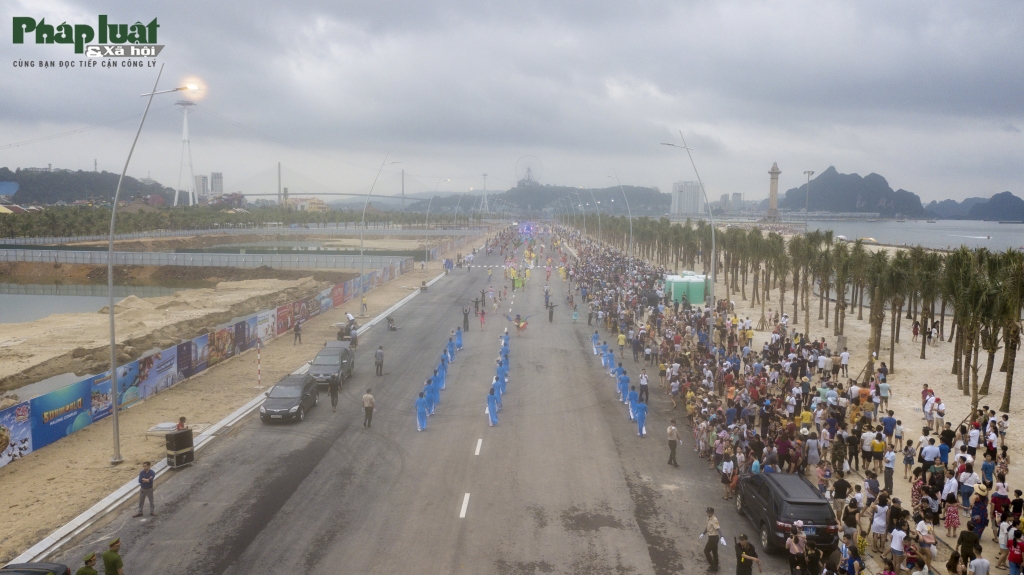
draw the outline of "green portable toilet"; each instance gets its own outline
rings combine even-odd
[[[708,291],[708,281],[707,276],[693,274],[693,275],[683,277],[683,286],[685,290],[686,296],[689,302],[694,305],[699,305],[704,302]]]

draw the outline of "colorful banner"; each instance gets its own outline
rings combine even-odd
[[[193,360],[195,343],[192,340],[182,343],[177,346],[176,353],[177,368],[179,380],[185,379],[192,376],[195,372]]]
[[[281,335],[289,331],[294,326],[293,304],[287,304],[277,308],[277,325],[276,334]]]
[[[31,403],[26,401],[0,411],[0,468],[13,461],[19,459],[32,452],[34,448],[32,437],[31,418]]]
[[[344,284],[337,284],[332,287],[331,290],[332,307],[337,307],[343,304],[345,300],[344,295]]]
[[[156,353],[139,359],[139,394],[141,398],[145,399],[169,388],[179,381],[177,366],[177,346]]]
[[[234,325],[218,326],[215,332],[210,334],[209,350],[209,354],[207,362],[207,367],[211,367],[233,356],[234,350],[234,345],[235,329]]]
[[[318,300],[319,313],[323,313],[333,308],[333,295],[332,297],[333,288],[327,288],[319,294],[317,298]]]
[[[211,334],[205,334],[192,340],[193,345],[192,350],[193,375],[201,372],[207,368],[209,360]]]
[[[271,310],[258,313],[256,324],[257,337],[265,343],[276,336],[276,310]]]
[[[236,355],[240,354],[247,349],[248,341],[248,335],[249,329],[247,321],[243,320],[235,323],[233,328],[234,332],[233,339],[234,347],[233,354]]]
[[[91,403],[90,410],[93,423],[110,416],[112,412],[113,399],[108,371],[103,374],[95,376],[86,380],[90,386]]]
[[[55,442],[92,423],[91,411],[91,380],[84,380],[30,400],[31,410],[32,444],[37,449]]]
[[[311,317],[310,312],[310,302],[312,298],[308,298],[308,297],[293,303],[293,318],[294,324],[307,321]]]

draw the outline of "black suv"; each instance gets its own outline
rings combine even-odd
[[[839,525],[828,501],[811,482],[801,475],[784,473],[746,474],[740,478],[735,499],[737,512],[747,515],[758,530],[762,548],[767,551],[781,548],[790,534],[792,525],[797,521],[801,521],[808,541],[813,541],[819,549],[826,550],[838,546]]]
[[[266,393],[267,398],[260,408],[260,417],[263,422],[294,420],[303,421],[308,410],[318,405],[319,394],[315,380],[308,374],[292,374],[285,377]]]
[[[327,341],[324,348],[320,351],[312,361],[308,372],[319,385],[326,385],[333,381],[342,384],[351,377],[354,367],[354,352],[341,342],[335,341]]]

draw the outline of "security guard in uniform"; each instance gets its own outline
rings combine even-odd
[[[104,565],[106,575],[124,575],[123,568],[123,562],[119,553],[121,542],[118,537],[109,543],[109,550],[103,553],[102,558]]]
[[[98,572],[94,568],[96,561],[96,555],[94,551],[84,557],[84,566],[77,570],[75,575],[98,575]]]
[[[708,507],[706,511],[708,517],[706,527],[701,537],[706,536],[708,540],[703,551],[706,558],[709,564],[709,570],[713,572],[719,570],[719,563],[718,548],[721,531],[717,517],[715,517],[713,507]]]

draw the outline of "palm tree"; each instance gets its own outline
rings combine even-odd
[[[844,242],[840,242],[833,247],[832,254],[834,273],[834,283],[836,291],[836,298],[835,315],[833,323],[834,327],[834,335],[839,335],[843,333],[845,321],[845,315],[847,291],[847,287],[850,276],[850,258],[848,245]]]
[[[899,250],[886,269],[885,289],[887,293],[890,309],[890,344],[889,369],[891,373],[895,373],[894,359],[895,355],[895,345],[897,341],[902,317],[902,309],[906,301],[906,295],[911,273],[909,256],[905,250]]]
[[[792,264],[794,294],[793,301],[793,307],[794,311],[792,320],[794,325],[798,324],[800,289],[800,281],[801,271],[804,266],[804,259],[807,253],[806,244],[806,238],[801,235],[796,235],[791,238],[788,243],[789,260]]]
[[[1003,268],[1002,295],[1003,304],[1001,308],[1005,343],[1004,352],[1004,363],[1006,367],[1006,379],[1000,409],[1003,413],[1009,412],[1016,353],[1021,341],[1021,311],[1024,306],[1024,256],[1021,252],[1009,249],[1006,253],[1006,260]]]
[[[928,252],[925,257],[919,270],[917,284],[921,299],[921,320],[922,330],[920,359],[926,359],[926,343],[928,338],[925,331],[929,330],[934,318],[934,310],[935,300],[939,293],[943,258],[938,252]]]

